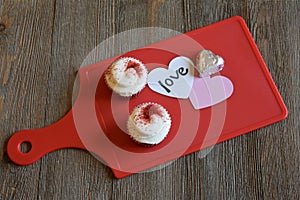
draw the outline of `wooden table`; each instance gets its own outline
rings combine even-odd
[[[190,0],[174,1],[170,0],[136,1],[119,0],[109,1],[34,1],[0,0],[0,161],[0,199],[299,199],[300,177],[300,122],[300,76],[300,2],[296,0],[241,1],[209,0],[194,1]],[[77,70],[88,53],[100,42],[113,35],[129,29],[152,26],[164,27],[181,32],[186,32],[235,15],[239,15],[244,18],[260,50],[289,111],[289,115],[286,120],[252,132],[215,146],[206,157],[199,159],[199,153],[195,153],[179,159],[163,169],[152,172],[133,175],[121,180],[115,179],[109,168],[99,162],[87,152],[70,149],[61,150],[50,154],[30,166],[20,167],[10,161],[5,150],[8,139],[15,132],[22,129],[33,129],[49,125],[60,119],[71,108],[73,85]]]

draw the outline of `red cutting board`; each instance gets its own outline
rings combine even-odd
[[[20,131],[10,138],[7,149],[8,154],[12,161],[21,165],[31,164],[47,153],[62,148],[79,148],[88,150],[111,167],[116,177],[121,178],[131,174],[136,173],[221,142],[284,119],[287,115],[287,110],[255,43],[254,42],[244,21],[241,17],[234,17],[148,46],[95,64],[84,68],[79,71],[80,79],[80,90],[76,101],[71,110],[63,119],[52,125],[41,129]],[[194,109],[189,99],[178,99],[161,95],[153,91],[148,86],[137,95],[129,99],[114,94],[105,84],[103,75],[108,66],[121,56],[130,56],[141,60],[147,67],[149,71],[158,67],[168,67],[168,63],[177,56],[185,56],[191,58],[194,62],[197,54],[202,48],[208,49],[223,57],[225,61],[225,66],[220,75],[224,76],[231,80],[234,86],[234,90],[232,94],[227,100],[207,108],[198,110]],[[148,101],[160,103],[169,111],[172,119],[172,127],[166,139],[158,145],[152,146],[145,146],[135,143],[126,133],[126,124],[129,113],[135,106]],[[28,142],[33,146],[28,153],[22,153],[19,147],[22,142]]]

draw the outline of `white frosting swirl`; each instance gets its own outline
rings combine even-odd
[[[161,142],[167,135],[170,129],[171,125],[171,119],[169,114],[165,108],[159,104],[155,103],[148,102],[140,105],[135,108],[129,117],[127,125],[128,129],[128,133],[132,138],[138,142],[148,144],[157,144]]]
[[[147,77],[148,73],[147,69],[144,64],[140,61],[134,58],[126,57],[122,58],[121,58],[113,63],[112,64],[108,69],[105,75],[105,79],[108,86],[114,91],[122,96],[127,96],[125,97],[131,96],[138,93],[139,92],[144,88],[147,82]]]

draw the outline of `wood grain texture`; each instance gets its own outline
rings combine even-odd
[[[184,0],[180,1],[164,0],[143,1],[139,0],[89,1],[62,0],[52,1],[27,0],[23,1],[11,0],[0,0],[0,174],[0,199],[299,199],[300,177],[300,67],[300,1],[270,1]],[[225,19],[238,14],[244,18],[262,54],[276,84],[289,110],[289,117],[283,121],[217,145],[211,151],[206,157],[200,159],[200,153],[195,153],[176,160],[165,168],[152,172],[136,174],[121,180],[114,179],[111,171],[88,153],[80,150],[66,149],[51,153],[32,165],[24,167],[15,166],[8,158],[5,150],[7,141],[14,132],[23,129],[33,129],[49,125],[60,119],[71,108],[73,85],[77,71],[86,55],[103,40],[117,33],[135,28],[157,26],[185,32]]]

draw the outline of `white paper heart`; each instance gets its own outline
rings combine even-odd
[[[194,65],[192,61],[188,58],[183,56],[175,57],[169,64],[169,69],[163,68],[156,68],[151,71],[148,76],[148,86],[154,91],[163,95],[176,98],[180,98],[184,99],[188,98],[192,88],[194,79]]]

